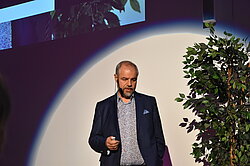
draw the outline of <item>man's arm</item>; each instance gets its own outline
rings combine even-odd
[[[106,139],[103,135],[102,126],[102,119],[101,112],[100,103],[97,103],[95,110],[95,113],[93,121],[92,128],[88,142],[92,149],[96,151],[97,152],[106,154],[108,149],[107,148],[105,144]]]
[[[156,100],[154,97],[154,109],[153,113],[154,112],[153,116],[154,124],[155,135],[157,146],[158,154],[160,158],[164,158],[163,157],[165,150],[165,141],[162,128],[161,121],[157,105]]]

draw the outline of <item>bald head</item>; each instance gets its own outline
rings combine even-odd
[[[117,64],[115,72],[116,75],[119,75],[120,71],[120,69],[122,66],[131,67],[135,69],[138,77],[139,73],[137,66],[132,62],[130,61],[121,61],[121,62]]]

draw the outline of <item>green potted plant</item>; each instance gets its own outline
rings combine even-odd
[[[193,119],[183,118],[183,122],[179,125],[186,128],[188,133],[193,131],[197,133],[195,142],[192,145],[192,151],[191,155],[195,158],[195,162],[203,163],[206,166],[250,166],[250,110],[249,106],[250,88],[250,80],[249,49],[246,45],[247,39],[240,39],[229,33],[224,32],[225,37],[220,37],[215,34],[215,30],[212,24],[206,23],[205,25],[210,31],[210,35],[206,38],[208,43],[195,43],[192,47],[188,47],[183,60],[185,77],[188,81],[189,93],[187,94],[179,93],[179,97],[175,99],[178,102],[183,102],[183,108],[193,112],[196,117]]]

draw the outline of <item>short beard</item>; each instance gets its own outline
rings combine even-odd
[[[122,89],[123,88],[118,87],[118,90],[121,96],[126,99],[130,99],[133,94],[132,92],[130,95],[126,95]]]
[[[117,81],[118,92],[120,93],[121,97],[125,98],[126,99],[130,99],[134,92],[130,93],[132,94],[128,96],[129,95],[126,95],[122,89],[121,87],[120,89],[119,82]]]

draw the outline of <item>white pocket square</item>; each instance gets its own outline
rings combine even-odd
[[[149,111],[145,109],[143,112],[144,115],[150,113]]]

